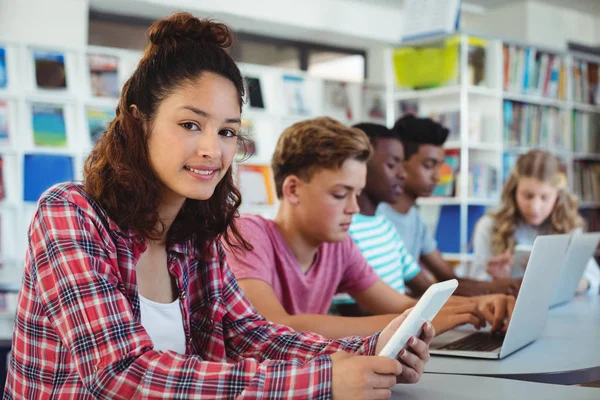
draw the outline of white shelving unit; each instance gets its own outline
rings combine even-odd
[[[429,221],[430,227],[435,230],[435,218],[441,206],[455,206],[460,208],[460,223],[455,228],[455,233],[460,239],[459,249],[443,254],[446,258],[466,264],[471,258],[468,252],[471,241],[466,228],[473,222],[468,220],[468,207],[474,205],[484,206],[490,210],[498,205],[504,177],[498,179],[496,189],[487,196],[472,196],[469,192],[469,171],[467,167],[472,163],[486,163],[498,170],[498,177],[502,176],[504,153],[522,154],[534,147],[552,151],[564,160],[567,166],[568,179],[573,187],[575,161],[581,159],[600,162],[600,154],[573,148],[573,135],[581,134],[574,131],[573,112],[600,114],[600,105],[574,101],[573,66],[576,59],[600,64],[600,58],[578,53],[568,53],[524,43],[518,43],[492,38],[485,38],[485,77],[476,87],[470,83],[470,77],[467,46],[469,34],[458,34],[460,41],[456,80],[446,86],[418,90],[398,86],[393,65],[393,48],[387,54],[388,125],[392,126],[400,114],[399,103],[410,101],[417,104],[420,117],[452,111],[460,111],[460,131],[458,136],[446,142],[445,149],[459,151],[460,157],[459,173],[456,177],[457,184],[455,197],[435,197],[418,200],[418,204]],[[511,47],[531,50],[532,54],[547,54],[549,59],[558,58],[564,67],[564,97],[546,97],[532,89],[528,90],[505,84],[505,60]],[[559,118],[565,118],[565,122],[559,133],[564,137],[550,137],[549,142],[534,146],[524,146],[512,143],[505,143],[504,130],[504,101],[513,102],[558,110]],[[425,47],[439,48],[447,37],[436,37],[405,43],[398,47],[420,48]],[[473,115],[482,116],[486,123],[482,125],[481,140],[474,140],[469,128],[469,121]],[[580,203],[582,210],[600,210],[600,199]],[[566,139],[565,147],[561,147],[554,144]],[[600,129],[596,133],[600,137]]]
[[[450,251],[442,249],[444,258],[465,264],[472,258],[468,253],[468,215],[470,206],[494,207],[497,203],[498,194],[501,188],[499,179],[489,194],[473,196],[469,188],[469,163],[481,163],[501,172],[502,154],[501,134],[502,130],[502,100],[501,79],[496,64],[500,65],[501,49],[500,44],[489,41],[485,47],[486,59],[497,61],[486,65],[484,78],[480,85],[472,85],[469,78],[467,45],[468,41],[467,35],[460,35],[457,78],[455,82],[447,86],[420,90],[408,89],[397,86],[392,57],[393,50],[389,50],[387,62],[389,66],[387,73],[388,91],[388,125],[392,126],[401,115],[399,103],[409,101],[418,104],[419,116],[459,111],[460,115],[460,131],[453,134],[445,144],[445,149],[459,152],[460,161],[459,172],[456,178],[456,192],[454,197],[442,197],[420,198],[418,204],[434,232],[437,215],[443,206],[454,206],[459,208],[460,220],[455,227],[455,237],[459,237],[459,247]],[[439,37],[403,44],[410,47],[435,46],[442,45],[445,38]],[[477,117],[481,123],[481,135],[476,135],[469,122]]]
[[[0,41],[0,46],[6,49],[8,86],[0,90],[0,100],[8,104],[9,142],[0,144],[0,155],[3,161],[3,180],[7,197],[0,204],[1,230],[0,257],[0,283],[20,283],[27,244],[26,232],[36,207],[35,202],[24,202],[24,155],[29,154],[49,154],[72,156],[74,176],[76,181],[83,179],[83,164],[93,145],[89,132],[86,113],[87,107],[116,108],[119,99],[92,96],[87,54],[113,56],[118,59],[118,79],[120,87],[134,70],[141,56],[141,52],[120,49],[91,46],[81,50],[56,47],[44,48],[15,43]],[[333,107],[324,99],[327,83],[324,79],[311,76],[303,72],[259,65],[238,64],[244,76],[259,78],[265,108],[253,108],[245,103],[242,118],[252,121],[257,153],[245,162],[252,164],[269,165],[278,137],[285,128],[298,121],[324,115],[328,115],[348,124],[352,124],[364,121],[385,122],[385,116],[381,119],[368,117],[366,96],[379,95],[385,107],[385,87],[360,83],[344,82],[352,111],[351,118]],[[31,105],[34,101],[64,106],[67,143],[65,147],[37,147],[33,140]],[[60,52],[64,55],[67,84],[67,88],[62,90],[40,90],[36,84],[33,50]],[[301,114],[290,112],[287,106],[283,75],[299,77],[304,79],[305,102],[309,111]],[[278,205],[252,205],[245,203],[240,211],[274,217]]]

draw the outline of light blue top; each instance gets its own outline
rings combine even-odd
[[[405,293],[405,283],[411,280],[420,272],[420,268],[407,250],[394,225],[383,215],[368,216],[360,214],[354,214],[349,233],[367,261],[375,270],[382,280],[400,293]]]
[[[411,207],[407,214],[400,213],[395,210],[387,203],[381,203],[377,209],[377,213],[384,215],[396,228],[399,235],[403,241],[407,250],[415,260],[419,260],[421,256],[429,255],[437,249],[437,243],[421,214],[416,206]]]

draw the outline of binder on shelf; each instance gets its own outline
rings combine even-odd
[[[435,231],[435,238],[437,242],[439,251],[443,253],[461,253],[460,242],[460,234],[461,218],[459,205],[442,205],[440,209]],[[485,213],[485,207],[480,205],[469,205],[467,208],[467,235],[468,243],[472,243],[472,237],[475,226],[477,222]],[[469,245],[468,253],[473,252]]]
[[[55,147],[65,147],[67,142],[66,131],[66,127],[64,115],[64,108],[60,105],[41,103],[34,103],[31,105],[32,113],[32,123],[34,143],[38,146]]]
[[[263,96],[262,88],[260,79],[258,77],[244,76],[244,82],[246,87],[246,91],[249,105],[252,108],[264,109],[265,107]]]
[[[93,54],[88,54],[88,64],[90,76],[91,92],[93,96],[102,97],[108,97],[115,98],[119,97],[120,91],[118,79],[118,58],[114,56]]]
[[[240,190],[242,194],[242,201],[244,205],[274,205],[276,196],[274,188],[274,180],[271,167],[267,165],[249,164],[242,163],[238,165],[238,179]]]
[[[364,85],[362,89],[363,120],[377,123],[386,124],[386,111],[385,92],[383,87],[380,87],[368,85]]]
[[[285,102],[287,110],[290,114],[310,114],[310,107],[307,100],[306,87],[306,83],[303,77],[288,75],[283,75],[283,87]]]
[[[7,102],[0,100],[0,144],[8,143],[10,141],[9,122],[9,107]]]
[[[0,201],[2,201],[6,199],[6,192],[4,178],[4,161],[2,156],[0,156]],[[0,227],[1,229],[1,224]]]
[[[4,47],[0,46],[0,89],[5,89],[8,85],[8,75],[7,68],[6,55],[6,51]]]
[[[352,121],[355,115],[350,99],[347,83],[338,81],[325,80],[323,84],[324,112],[327,115],[335,119],[342,121]]]
[[[44,51],[33,51],[33,55],[35,68],[35,72],[37,87],[41,89],[66,89],[67,87],[65,60],[64,54],[58,52]]]
[[[95,107],[87,107],[86,112],[88,127],[91,143],[93,144],[97,143],[100,138],[106,131],[110,123],[115,119],[116,115],[114,109]]]
[[[23,201],[37,202],[44,191],[56,184],[69,181],[73,181],[74,177],[72,157],[68,156],[43,154],[25,154],[24,159],[24,164]]]

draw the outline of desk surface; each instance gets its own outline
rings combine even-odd
[[[536,399],[579,400],[600,398],[600,389],[571,386],[564,386],[487,377],[443,374],[424,374],[419,383],[412,385],[398,385],[393,388],[392,399],[405,400],[433,400],[437,399],[450,400],[462,400],[466,399],[479,400],[489,400],[520,399],[529,400]]]
[[[577,297],[569,303],[550,310],[546,327],[541,336],[536,341],[501,360],[489,360],[442,356],[433,356],[424,371],[432,373],[459,374],[501,377],[539,382],[571,384],[600,380],[600,296],[592,295]]]

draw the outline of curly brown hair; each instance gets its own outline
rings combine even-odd
[[[243,80],[239,69],[225,49],[232,44],[233,35],[226,25],[207,20],[201,20],[188,13],[178,13],[157,21],[149,28],[148,35],[150,40],[136,69],[124,85],[114,119],[85,162],[84,171],[84,189],[102,205],[112,219],[123,229],[131,229],[146,239],[159,239],[164,232],[165,226],[160,220],[158,212],[163,185],[151,167],[148,154],[148,140],[158,108],[162,101],[182,86],[199,78],[203,73],[211,72],[230,80],[236,87],[241,111],[244,94]],[[228,244],[232,242],[230,235],[235,236],[235,242],[248,249],[252,248],[241,236],[232,222],[241,203],[241,195],[234,183],[231,168],[217,185],[211,198],[205,201],[186,199],[182,208],[167,233],[167,242],[175,243],[194,238],[199,248],[223,237]],[[133,104],[138,108],[140,118],[135,118],[131,111]]]
[[[315,172],[322,169],[339,169],[347,159],[355,159],[359,161],[367,162],[371,155],[372,149],[368,136],[360,129],[349,127],[329,117],[320,117],[315,119],[302,121],[294,124],[286,129],[279,138],[272,160],[272,167],[277,195],[280,200],[283,196],[282,188],[285,178],[294,174],[305,181],[309,181]]]
[[[584,222],[578,211],[578,200],[569,190],[560,160],[555,156],[547,152],[539,150],[533,150],[519,157],[515,166],[503,189],[501,199],[501,206],[499,210],[491,214],[494,219],[492,231],[492,250],[495,255],[503,254],[506,250],[513,252],[516,244],[514,235],[520,218],[516,198],[517,187],[520,178],[525,177],[534,178],[549,184],[558,191],[557,199],[549,218],[551,233],[558,234],[567,233],[584,226]]]

